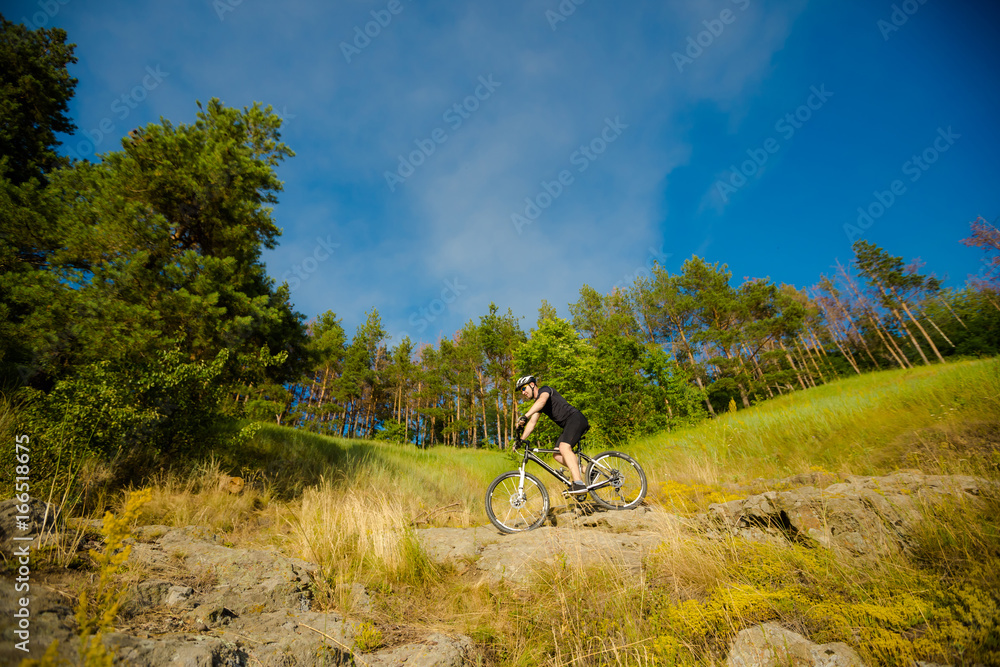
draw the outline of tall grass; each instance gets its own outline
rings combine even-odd
[[[838,380],[820,387],[775,398],[749,409],[723,415],[685,430],[643,438],[630,447],[656,479],[706,484],[740,482],[757,478],[779,478],[817,470],[846,474],[879,475],[901,468],[941,467],[949,446],[960,449],[970,446],[988,450],[990,442],[995,447],[1000,423],[1000,360],[992,359],[869,374]],[[937,444],[936,458],[929,461],[927,447]]]

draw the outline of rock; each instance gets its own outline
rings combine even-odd
[[[126,613],[132,612],[133,610],[138,611],[145,608],[163,604],[167,597],[169,591],[173,585],[170,581],[158,579],[153,579],[140,583],[137,587],[136,593],[126,606]]]
[[[473,646],[472,640],[464,636],[452,638],[435,632],[420,642],[408,644],[372,654],[360,654],[357,663],[374,667],[395,667],[402,665],[409,667],[463,667],[469,663]]]
[[[187,586],[182,586],[172,585],[168,589],[164,604],[168,606],[175,606],[184,602],[194,593],[194,589]]]
[[[654,532],[614,533],[594,529],[543,527],[536,530],[508,535],[501,541],[487,545],[482,550],[476,566],[490,580],[529,583],[537,576],[547,576],[553,566],[583,568],[598,565],[609,565],[637,574],[641,569],[643,558],[662,542],[662,536]]]
[[[57,507],[32,497],[27,503],[22,503],[13,498],[0,502],[0,551],[5,559],[10,559],[14,554],[14,550],[28,544],[33,550],[38,544],[38,538],[45,530],[50,530],[57,525],[58,511]],[[20,539],[28,537],[33,540]],[[21,510],[27,509],[26,513]]]
[[[345,598],[351,612],[355,612],[370,613],[373,609],[373,605],[370,597],[363,584],[355,582],[348,584],[338,584],[337,589],[338,593]]]
[[[246,664],[269,666],[331,664],[353,664],[352,659],[355,625],[333,613],[280,611],[260,614],[248,614],[233,620],[226,626],[216,630],[222,638],[245,648],[250,660]]]
[[[4,585],[0,586],[0,634],[4,639],[0,644],[0,665],[19,665],[25,657],[40,660],[49,644],[54,640],[58,641],[59,656],[75,665],[78,659],[73,604],[72,600],[47,587],[32,584],[28,594],[30,618],[30,640],[27,653],[15,648],[15,643],[22,641],[13,633],[18,627],[18,620],[14,615],[15,610],[20,608],[19,601],[26,593],[15,591],[14,585],[8,585],[9,579],[4,578]]]
[[[175,665],[179,667],[210,667],[214,665],[241,666],[248,665],[247,654],[240,648],[221,639],[196,635],[183,635],[162,639],[139,638],[117,633],[110,633],[104,639],[104,644],[116,654],[118,663],[137,667],[144,666]]]
[[[710,506],[708,517],[725,532],[754,540],[784,540],[812,542],[828,548],[843,550],[855,556],[879,557],[908,548],[912,527],[921,520],[920,503],[938,502],[945,497],[971,499],[979,495],[981,487],[992,483],[971,477],[957,476],[930,476],[911,471],[883,477],[849,477],[846,482],[831,485],[822,490],[810,486],[787,491],[771,491],[746,498]]]
[[[428,556],[439,562],[469,562],[489,580],[528,583],[554,565],[580,567],[609,563],[628,571],[639,572],[646,554],[661,543],[663,524],[677,522],[677,517],[643,508],[627,511],[609,511],[589,509],[581,512],[564,511],[549,518],[556,526],[545,525],[535,530],[507,535],[499,533],[493,526],[468,529],[452,528],[417,529],[417,537]]]
[[[417,529],[415,532],[421,545],[428,557],[438,562],[468,560],[475,559],[485,546],[497,543],[506,537],[492,526],[486,527],[481,526],[472,528],[435,528]]]
[[[682,523],[681,517],[643,506],[633,510],[613,511],[598,508],[587,503],[579,507],[556,507],[546,524],[535,530],[511,534],[502,534],[492,525],[466,529],[456,528],[431,528],[415,530],[422,547],[431,559],[440,562],[465,562],[483,574],[487,580],[528,584],[537,576],[546,576],[546,572],[555,565],[579,568],[607,564],[635,573],[640,572],[644,557],[662,542],[664,533],[678,529]]]
[[[177,571],[178,565],[182,563],[185,569],[216,583],[212,591],[195,599],[188,595],[188,599],[197,606],[205,606],[206,610],[195,609],[193,616],[206,621],[205,614],[215,607],[225,607],[238,616],[248,611],[259,612],[308,608],[311,600],[310,586],[316,566],[300,559],[284,557],[274,552],[231,548],[217,544],[217,537],[206,529],[187,527],[169,531],[152,544],[134,543],[130,559],[151,571],[163,574]],[[154,604],[163,604],[168,597],[170,585],[181,582],[171,581],[159,589],[162,595]]]
[[[737,636],[727,658],[727,667],[782,667],[791,665],[797,667],[865,667],[859,655],[847,645],[839,642],[819,645],[811,642],[803,636],[773,624],[764,624],[741,631]]]

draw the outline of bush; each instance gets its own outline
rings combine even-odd
[[[155,362],[149,364],[100,362],[86,366],[73,376],[57,383],[49,394],[27,389],[26,406],[21,417],[22,427],[32,437],[34,461],[61,461],[63,466],[73,466],[92,456],[113,464],[119,477],[126,479],[149,471],[153,465],[169,457],[173,460],[185,458],[239,436],[237,414],[226,414],[227,388],[216,381],[228,360],[228,352],[223,349],[212,362],[187,362],[176,351],[159,353]]]

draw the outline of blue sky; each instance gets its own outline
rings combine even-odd
[[[197,100],[219,97],[229,106],[269,103],[287,119],[282,138],[298,154],[278,169],[285,186],[274,216],[284,232],[278,248],[264,255],[272,277],[289,282],[296,309],[311,318],[328,309],[340,316],[350,336],[374,306],[393,337],[432,342],[486,313],[491,300],[533,325],[543,298],[565,315],[585,283],[603,292],[629,282],[655,259],[675,273],[692,254],[730,265],[735,281],[760,276],[806,288],[851,256],[851,234],[865,238],[959,286],[980,268],[980,251],[959,245],[975,216],[1000,217],[998,8],[995,2],[743,0],[611,3],[601,0],[451,3],[409,0],[269,3],[260,0],[136,1],[39,0],[4,4],[7,19],[64,28],[76,44],[78,88],[70,110],[79,129],[65,147],[84,159],[117,148],[128,129],[164,118],[180,124],[194,121]]]

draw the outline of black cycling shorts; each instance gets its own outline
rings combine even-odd
[[[588,431],[590,427],[589,423],[584,415],[577,411],[568,420],[557,442],[557,446],[561,443],[565,442],[569,444],[575,449],[583,435]]]

